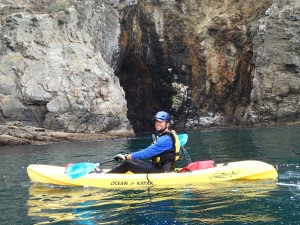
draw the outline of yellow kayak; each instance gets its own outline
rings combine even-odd
[[[27,166],[27,172],[29,177],[33,182],[63,186],[82,186],[108,188],[130,187],[130,188],[146,186],[155,186],[153,187],[166,186],[171,187],[171,185],[194,184],[222,182],[226,181],[241,180],[247,181],[264,179],[275,180],[278,176],[276,169],[271,165],[264,162],[252,160],[245,161],[241,161],[222,164],[217,164],[216,167],[181,173],[174,172],[168,173],[138,174],[108,174],[104,171],[101,173],[90,173],[76,179],[71,179],[66,173],[66,168],[58,166],[34,164]]]

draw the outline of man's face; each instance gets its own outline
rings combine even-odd
[[[167,127],[167,123],[168,122],[164,121],[155,120],[155,127],[157,132],[159,132],[164,131]]]

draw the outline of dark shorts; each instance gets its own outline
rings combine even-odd
[[[162,171],[161,169],[153,166],[140,160],[127,160],[129,161],[124,161],[121,165],[113,169],[106,173],[125,173],[130,171],[130,172],[138,174],[139,173],[161,173]]]

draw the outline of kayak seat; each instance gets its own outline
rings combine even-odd
[[[174,172],[175,170],[175,162],[171,161],[172,162],[169,162],[163,166],[162,171],[164,173]]]

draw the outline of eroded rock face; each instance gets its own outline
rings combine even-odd
[[[4,1],[0,6],[3,11],[1,23],[0,67],[0,122],[4,124],[14,121],[21,121],[24,125],[42,126],[48,129],[72,132],[86,132],[93,131],[100,132],[112,130],[124,130],[133,131],[127,118],[127,109],[125,94],[113,69],[116,65],[119,48],[118,43],[120,32],[119,15],[108,1],[30,1]]]
[[[266,12],[266,16],[258,21],[259,26],[253,39],[254,46],[254,50],[257,56],[255,62],[256,68],[253,72],[253,88],[251,94],[251,103],[248,108],[248,117],[255,122],[266,124],[281,122],[288,122],[299,121],[300,97],[300,1],[274,1],[271,6]]]
[[[299,1],[288,0],[284,1],[271,0],[255,1],[251,0],[241,1],[216,1],[190,0],[182,1],[162,0],[160,1],[141,1],[137,4],[124,9],[122,24],[121,41],[122,54],[124,59],[118,75],[125,90],[128,103],[130,120],[134,122],[135,130],[149,129],[151,124],[147,123],[155,111],[163,109],[171,112],[175,117],[175,126],[192,128],[222,124],[231,125],[250,125],[271,124],[285,118],[287,121],[299,120],[299,47]],[[203,121],[214,121],[209,124],[203,125]]]

